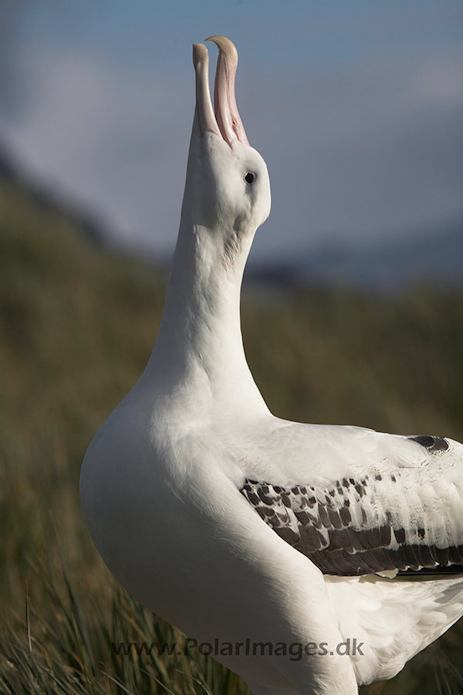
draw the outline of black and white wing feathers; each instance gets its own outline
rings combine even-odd
[[[241,492],[262,518],[280,537],[309,558],[324,574],[354,576],[374,573],[391,573],[422,570],[426,568],[433,570],[459,565],[456,569],[463,572],[463,491],[460,485],[463,470],[457,475],[442,476],[440,466],[432,466],[449,448],[449,441],[439,437],[423,436],[410,438],[428,450],[431,465],[421,468],[377,467],[362,475],[347,476],[324,484],[312,484],[307,480],[289,487],[251,479],[246,480]]]

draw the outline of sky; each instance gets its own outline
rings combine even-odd
[[[105,220],[117,244],[163,255],[171,254],[176,240],[194,103],[194,78],[190,45],[214,33],[229,36],[238,48],[237,102],[250,143],[259,150],[268,164],[272,188],[272,214],[255,238],[254,259],[276,259],[308,252],[319,244],[379,243],[405,237],[426,235],[463,219],[463,169],[462,146],[463,102],[463,4],[456,0],[328,0],[317,2],[297,0],[169,1],[141,0],[0,0],[0,139],[26,170],[60,193]],[[212,79],[217,50],[209,43]]]

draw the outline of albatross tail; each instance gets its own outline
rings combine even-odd
[[[382,578],[374,575],[346,578],[326,577],[326,582],[339,619],[340,632],[345,639],[356,640],[356,644],[361,645],[361,652],[351,658],[359,685],[393,677],[402,669],[407,661],[439,637],[463,615],[463,576],[451,578],[400,581]]]

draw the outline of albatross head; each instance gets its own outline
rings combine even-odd
[[[221,36],[214,36],[207,40],[215,42],[219,49],[214,92],[215,112],[212,106],[208,78],[208,50],[203,44],[193,44],[193,59],[196,75],[196,103],[195,118],[190,147],[185,195],[182,214],[200,235],[213,235],[215,245],[222,243],[226,254],[243,247],[249,247],[256,229],[268,217],[270,210],[270,184],[266,165],[260,154],[249,145],[237,108],[235,98],[235,77],[238,59],[236,48],[231,41]]]

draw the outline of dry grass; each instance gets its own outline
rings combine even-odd
[[[98,252],[69,221],[29,200],[25,194],[2,185],[0,189],[0,374],[0,512],[5,541],[0,547],[0,609],[3,625],[0,655],[0,693],[98,694],[103,693],[213,693],[245,695],[247,689],[241,681],[207,657],[174,655],[168,658],[113,654],[111,642],[183,638],[120,591],[95,552],[83,524],[78,503],[78,474],[84,451],[94,432],[139,376],[149,355],[161,314],[164,294],[164,279],[158,271]],[[275,306],[247,302],[243,311],[243,328],[248,359],[257,381],[272,410],[281,416],[304,421],[351,423],[404,433],[437,433],[463,440],[463,296],[423,289],[401,299],[371,298],[348,293],[304,289],[291,300]],[[463,646],[461,631],[455,628],[417,659],[396,680],[363,690],[371,695],[398,692],[402,695],[463,692],[461,680],[454,670]]]

